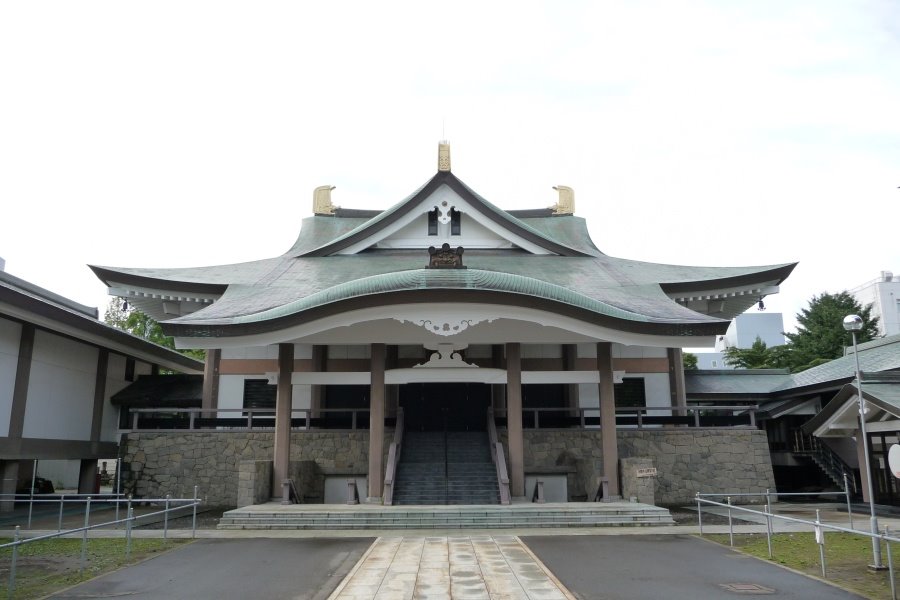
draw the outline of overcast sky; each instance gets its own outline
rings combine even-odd
[[[656,262],[725,266],[800,263],[779,294],[765,299],[770,311],[783,311],[787,330],[813,293],[841,291],[875,279],[883,269],[900,273],[900,4],[887,0],[742,1],[496,2],[116,2],[3,2],[0,6],[0,250],[8,272],[85,304],[106,306],[106,290],[85,265],[176,267],[231,263],[279,255],[292,245],[303,218],[311,213],[313,187],[331,183],[335,203],[346,208],[389,208],[435,174],[439,138],[451,140],[453,173],[495,204],[508,210],[551,206],[558,183],[575,188],[576,214],[586,218],[596,245],[609,255]]]

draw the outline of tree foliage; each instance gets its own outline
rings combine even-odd
[[[789,341],[785,344],[770,348],[758,337],[749,350],[731,347],[725,350],[725,363],[736,368],[786,368],[793,372],[802,371],[843,356],[844,348],[852,344],[852,335],[843,328],[843,317],[857,313],[863,320],[863,328],[857,335],[858,344],[870,340],[877,336],[877,318],[871,315],[872,305],[862,306],[847,291],[835,294],[824,293],[811,298],[808,307],[797,313],[798,328],[796,332],[784,334]]]
[[[779,368],[775,358],[774,348],[768,348],[766,344],[758,335],[751,347],[746,349],[731,347],[726,348],[724,352],[724,363],[735,368],[751,369]]]
[[[852,344],[852,335],[843,328],[843,320],[847,315],[856,314],[862,318],[863,324],[861,331],[857,332],[857,342],[862,343],[874,339],[877,335],[877,317],[872,316],[872,305],[863,306],[852,296],[845,291],[835,294],[824,293],[812,297],[807,308],[803,309],[796,315],[798,327],[796,332],[785,334],[788,339],[787,366],[793,371],[801,371],[844,355],[844,348]]]
[[[688,352],[684,352],[682,356],[683,362],[683,368],[686,370],[698,370],[698,358],[695,354]]]
[[[165,335],[159,323],[148,315],[131,306],[127,306],[125,300],[119,297],[114,297],[110,299],[103,321],[110,325],[159,345],[172,349],[198,360],[205,360],[205,351],[201,350],[189,349],[182,350],[176,349],[173,338]]]

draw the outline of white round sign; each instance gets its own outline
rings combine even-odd
[[[889,448],[888,459],[889,467],[892,473],[895,477],[900,478],[900,445],[894,444]]]

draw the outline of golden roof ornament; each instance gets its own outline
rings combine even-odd
[[[558,203],[554,205],[551,208],[556,215],[569,215],[574,214],[574,190],[570,187],[559,185],[552,188],[558,191]]]
[[[326,185],[324,186],[320,186],[314,189],[313,212],[316,215],[333,215],[338,207],[333,204],[331,198],[331,191],[336,187]]]
[[[448,141],[444,140],[439,142],[438,165],[438,172],[448,172],[451,170],[450,155],[450,146]]]

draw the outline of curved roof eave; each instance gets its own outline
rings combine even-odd
[[[371,276],[332,287],[288,303],[250,314],[204,319],[202,311],[162,323],[166,334],[184,337],[233,336],[272,331],[344,311],[389,304],[433,302],[478,302],[532,307],[540,303],[545,309],[636,333],[656,333],[666,335],[720,335],[730,322],[691,311],[678,305],[661,294],[657,296],[647,295],[645,306],[656,310],[643,313],[627,309],[574,292],[567,288],[524,276],[476,270],[438,270],[421,269]]]
[[[384,229],[409,212],[424,198],[433,193],[440,185],[446,185],[469,202],[482,215],[500,225],[511,230],[523,238],[558,255],[567,256],[592,256],[587,253],[556,241],[534,228],[494,206],[475,192],[450,172],[438,172],[428,182],[399,203],[369,220],[343,235],[315,249],[297,255],[297,257],[318,257],[331,255],[351,246]]]
[[[660,282],[660,286],[666,294],[674,295],[707,291],[725,288],[739,287],[769,281],[776,281],[775,285],[782,283],[799,263],[794,262],[776,265],[745,268],[749,271],[738,275],[722,277],[712,277],[703,279]],[[715,267],[702,268],[714,274]],[[732,268],[724,267],[723,270]]]

